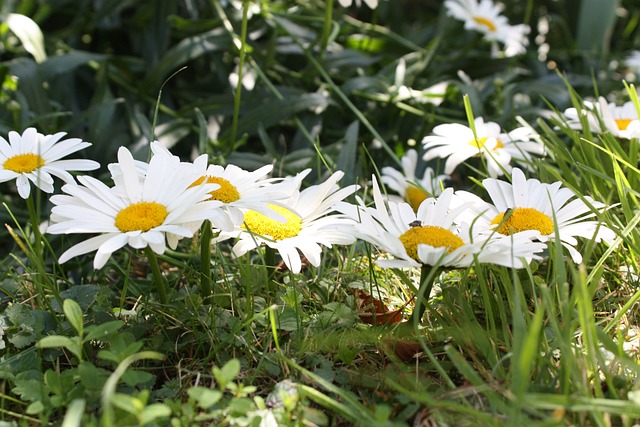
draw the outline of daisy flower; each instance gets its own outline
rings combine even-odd
[[[80,159],[60,160],[66,156],[92,145],[88,142],[85,142],[78,138],[60,140],[67,133],[61,132],[51,135],[39,134],[35,128],[28,128],[21,135],[17,132],[11,130],[8,135],[9,142],[0,136],[0,183],[15,179],[18,192],[23,199],[27,199],[30,194],[30,181],[40,189],[48,194],[54,191],[52,174],[68,183],[75,183],[74,179],[68,170],[85,171],[96,169],[101,165],[96,161]]]
[[[619,107],[614,103],[608,103],[604,97],[599,97],[597,102],[584,101],[584,109],[579,111],[575,108],[570,108],[564,111],[563,115],[567,120],[567,124],[573,129],[582,130],[582,124],[579,117],[583,116],[586,117],[591,132],[598,133],[610,132],[613,136],[620,138],[629,139],[640,137],[640,121],[633,102],[629,101]]]
[[[377,8],[378,4],[378,0],[364,0],[364,2],[369,8],[373,9]],[[343,7],[350,7],[354,2],[354,0],[338,0],[339,4]],[[360,7],[362,4],[362,0],[355,0],[356,7]]]
[[[504,239],[495,239],[474,231],[467,222],[461,221],[468,207],[468,203],[458,198],[451,188],[447,188],[436,198],[429,198],[423,201],[416,212],[405,202],[384,201],[376,180],[373,176],[373,185],[374,207],[366,207],[360,199],[356,210],[351,209],[351,216],[358,222],[355,228],[357,237],[370,243],[393,256],[393,259],[377,259],[376,264],[384,268],[407,268],[427,265],[458,268],[467,267],[475,262],[491,263],[520,269],[535,257],[535,253],[542,251],[543,245],[532,242],[529,235],[522,234],[512,237],[516,244],[504,245]]]
[[[266,165],[252,172],[244,170],[234,165],[230,164],[225,167],[218,165],[208,165],[208,156],[205,154],[198,157],[193,164],[200,177],[191,185],[198,185],[205,180],[209,183],[216,183],[220,187],[210,193],[210,198],[222,202],[221,208],[213,211],[211,220],[215,227],[225,231],[232,231],[243,223],[246,210],[251,210],[276,219],[285,220],[282,216],[274,212],[268,205],[278,204],[279,201],[289,197],[297,188],[282,182],[278,183],[276,179],[267,179],[268,174],[272,171],[272,165]]]
[[[399,200],[404,200],[409,203],[414,210],[417,210],[419,206],[427,197],[440,195],[442,191],[444,181],[451,178],[447,175],[436,175],[432,168],[427,167],[421,179],[416,179],[416,170],[418,162],[418,154],[416,150],[410,149],[406,153],[401,160],[403,171],[401,172],[389,166],[382,168],[382,172],[381,181],[387,186],[396,192],[401,196]]]
[[[104,266],[112,253],[127,245],[137,249],[149,248],[157,254],[163,254],[167,245],[174,249],[181,238],[193,236],[193,229],[186,225],[207,219],[211,210],[220,206],[222,202],[209,200],[209,192],[218,188],[215,184],[190,185],[199,177],[194,168],[181,163],[175,156],[154,155],[146,168],[146,175],[141,178],[130,152],[122,146],[118,152],[117,170],[121,173],[121,188],[110,187],[89,176],[78,176],[79,184],[67,184],[61,189],[65,194],[52,196],[51,224],[46,231],[51,234],[100,233],[70,248],[60,256],[59,262],[63,263],[76,256],[95,251],[94,268],[98,269]]]
[[[489,175],[494,178],[503,174],[503,169],[508,172],[513,168],[510,164],[512,159],[525,164],[530,163],[533,159],[532,155],[544,155],[544,147],[539,143],[531,139],[534,131],[527,127],[520,127],[508,133],[502,133],[499,124],[492,122],[485,122],[481,116],[474,119],[476,133],[475,137],[471,128],[465,125],[455,123],[438,125],[433,130],[433,135],[425,137],[422,142],[426,151],[423,159],[428,160],[440,157],[446,159],[444,172],[449,175],[461,163],[472,157],[480,155],[485,159]]]
[[[513,25],[509,25],[507,18],[501,14],[502,10],[501,6],[492,2],[491,0],[468,0],[446,0],[444,4],[447,9],[448,15],[452,16],[456,19],[464,22],[464,28],[468,30],[473,30],[482,33],[485,39],[493,43],[500,43],[504,45],[504,56],[509,57],[525,53],[528,42],[527,36],[530,31],[530,27],[523,24]]]
[[[562,188],[561,182],[545,184],[536,179],[526,179],[524,173],[515,167],[512,172],[512,183],[489,178],[484,180],[483,184],[489,195],[493,204],[485,202],[473,194],[460,192],[460,196],[471,203],[472,216],[477,227],[484,228],[494,234],[516,236],[523,231],[534,231],[536,239],[542,242],[555,241],[556,230],[562,244],[569,252],[574,262],[579,264],[583,258],[575,247],[578,242],[576,237],[582,237],[611,245],[616,237],[615,233],[597,220],[588,220],[596,215],[589,206],[590,205],[597,211],[603,211],[607,206],[585,195],[584,200],[577,198],[574,192],[567,188]]]
[[[302,262],[300,253],[305,256],[312,266],[320,265],[322,246],[331,247],[335,244],[347,245],[355,241],[351,228],[353,221],[336,211],[336,206],[346,197],[355,192],[358,187],[354,185],[341,189],[336,185],[345,173],[337,171],[322,184],[312,186],[291,196],[286,202],[286,206],[270,205],[272,209],[283,217],[285,221],[279,221],[257,211],[251,210],[245,213],[243,228],[232,232],[222,232],[214,241],[219,241],[231,238],[240,238],[233,248],[234,254],[239,257],[261,245],[265,245],[278,251],[289,270],[295,273],[301,272]],[[293,179],[299,185],[310,170],[306,170]]]

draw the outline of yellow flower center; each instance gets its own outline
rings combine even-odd
[[[482,17],[474,17],[473,20],[478,23],[485,26],[492,32],[496,31],[496,27],[494,23],[490,20],[486,18]]]
[[[165,206],[155,202],[141,202],[132,204],[118,212],[115,219],[115,224],[118,229],[123,232],[127,232],[139,230],[145,232],[162,224],[167,216],[167,211]]]
[[[552,220],[546,215],[533,208],[514,208],[504,213],[500,213],[492,220],[491,224],[500,224],[496,231],[504,235],[508,235],[527,230],[537,230],[544,235],[551,235],[554,231],[554,225]],[[503,217],[509,212],[506,219]]]
[[[285,217],[286,222],[280,222],[256,211],[250,210],[245,214],[243,227],[254,233],[265,236],[269,236],[273,239],[278,241],[297,236],[302,228],[302,221],[300,217],[291,211],[282,207],[268,204],[271,209]]]
[[[206,176],[207,183],[212,183],[219,184],[221,187],[209,193],[212,197],[208,200],[218,200],[224,203],[230,203],[236,201],[241,197],[236,187],[227,180],[221,177],[213,176]],[[189,186],[192,187],[202,184],[205,178],[205,176],[199,178]]]
[[[45,165],[44,159],[40,156],[36,154],[32,153],[26,153],[13,156],[9,158],[4,162],[3,167],[6,170],[10,170],[17,173],[29,173]]]
[[[399,236],[399,238],[409,256],[419,262],[418,253],[418,244],[425,244],[437,248],[442,247],[446,247],[450,253],[464,244],[463,240],[450,231],[438,226],[414,226]]]
[[[407,201],[416,213],[420,205],[428,196],[423,190],[413,185],[409,185],[406,189],[405,193],[405,197]]]
[[[474,147],[479,149],[483,149],[488,137],[482,137],[477,139],[473,139],[468,142],[468,144]],[[504,146],[499,139],[496,139],[496,144],[494,148],[495,149],[503,148]]]
[[[624,118],[625,119],[615,119],[615,122],[619,129],[620,130],[626,130],[628,126],[632,121],[632,119],[628,119]]]

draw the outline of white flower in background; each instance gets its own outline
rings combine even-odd
[[[51,135],[39,134],[35,128],[28,128],[21,135],[13,130],[8,133],[9,142],[0,136],[0,183],[15,179],[18,192],[23,199],[27,199],[30,194],[30,181],[44,192],[50,193],[54,191],[52,174],[68,183],[75,183],[74,179],[68,171],[87,171],[99,168],[100,163],[90,160],[78,159],[60,160],[64,157],[90,146],[90,142],[85,142],[78,138],[60,140],[67,133],[61,132]]]
[[[210,193],[211,200],[217,200],[222,203],[221,208],[212,211],[211,221],[215,227],[225,231],[232,231],[243,223],[246,211],[251,210],[273,218],[284,220],[284,218],[271,209],[269,205],[277,204],[284,199],[291,197],[293,193],[298,191],[298,187],[292,183],[282,182],[278,179],[270,179],[266,177],[272,170],[272,165],[266,165],[254,171],[250,172],[230,164],[225,167],[218,165],[208,165],[208,156],[205,154],[198,157],[193,164],[200,177],[191,185],[200,185],[205,179],[209,183],[218,184],[220,187]]]
[[[510,161],[514,160],[519,163],[528,164],[533,160],[532,155],[544,155],[544,147],[536,141],[531,139],[534,131],[528,127],[520,127],[508,133],[502,133],[499,124],[492,122],[484,122],[483,117],[476,117],[474,123],[476,132],[475,137],[471,128],[465,125],[455,123],[438,125],[433,130],[433,135],[425,137],[422,142],[426,151],[424,157],[425,161],[437,158],[446,158],[444,173],[451,174],[458,165],[475,156],[483,156],[487,166],[487,171],[491,177],[496,177],[504,174],[503,169],[509,172],[512,167]]]
[[[250,63],[245,63],[243,67],[242,84],[243,88],[249,91],[253,90],[255,86],[257,78],[257,73],[255,69],[248,64]],[[228,79],[231,86],[234,90],[238,87],[239,75],[239,67],[237,64],[233,72],[229,75]]]
[[[636,73],[640,73],[640,51],[635,50],[637,51],[633,51],[625,58],[624,63],[627,67],[631,69],[632,72]]]
[[[442,193],[445,181],[451,178],[447,175],[436,175],[432,168],[427,167],[424,172],[422,178],[418,179],[416,176],[416,171],[418,163],[418,154],[416,150],[410,149],[406,153],[401,160],[403,170],[401,172],[390,166],[383,167],[381,171],[382,172],[381,181],[387,186],[399,194],[401,199],[410,204],[412,208],[416,211],[421,203],[427,198],[437,196]]]
[[[301,252],[314,267],[320,265],[322,249],[321,245],[331,247],[335,244],[345,245],[353,243],[355,239],[352,230],[353,221],[336,211],[336,207],[346,197],[355,192],[358,187],[354,185],[340,189],[336,183],[344,174],[338,170],[322,184],[312,186],[294,194],[282,205],[270,205],[271,209],[282,216],[286,221],[282,222],[255,211],[249,211],[245,214],[243,228],[232,232],[221,232],[214,242],[234,238],[239,239],[233,248],[234,254],[239,257],[263,244],[278,251],[289,270],[298,274],[302,267]],[[311,170],[306,170],[293,179],[299,184]]]
[[[409,268],[424,265],[460,268],[471,266],[474,262],[489,263],[516,268],[522,268],[532,259],[537,259],[536,253],[542,251],[544,245],[532,242],[529,235],[523,234],[513,237],[515,244],[505,244],[505,240],[473,231],[467,222],[461,221],[468,207],[467,203],[457,197],[451,188],[447,188],[439,197],[426,199],[415,213],[409,204],[402,202],[384,201],[374,175],[373,184],[374,207],[367,207],[360,199],[358,208],[353,206],[346,211],[357,223],[355,227],[357,237],[372,244],[381,250],[393,256],[393,259],[377,259],[376,264],[384,268]]]
[[[524,173],[515,167],[512,171],[512,183],[490,178],[484,179],[483,184],[489,195],[493,204],[484,202],[478,197],[470,193],[462,192],[457,193],[470,204],[471,215],[467,218],[475,220],[476,227],[486,229],[491,234],[501,234],[507,236],[516,236],[520,233],[534,231],[536,239],[542,242],[551,242],[555,240],[556,230],[562,244],[569,252],[574,262],[579,264],[582,260],[582,256],[575,247],[578,243],[576,236],[611,245],[616,237],[615,233],[599,221],[589,219],[595,217],[595,213],[590,209],[589,204],[597,211],[603,211],[607,207],[602,203],[598,202],[587,196],[583,200],[576,197],[575,193],[567,188],[562,188],[562,183],[545,184],[536,179],[526,179]]]
[[[378,0],[364,0],[364,2],[369,8],[373,9],[377,8],[378,4]],[[350,7],[354,2],[354,0],[338,0],[339,4],[343,7]],[[362,4],[362,0],[355,0],[356,7],[360,7]]]
[[[219,187],[215,184],[191,185],[199,176],[193,167],[179,162],[176,156],[153,155],[142,180],[131,153],[122,146],[118,152],[118,170],[121,174],[121,188],[109,187],[100,181],[88,176],[77,177],[80,184],[67,184],[61,189],[65,194],[51,196],[50,200],[53,205],[48,233],[57,234],[93,233],[99,234],[73,246],[60,256],[59,262],[63,263],[74,257],[97,250],[94,260],[94,268],[100,268],[104,266],[112,253],[126,245],[136,249],[151,248],[155,253],[162,254],[167,245],[174,249],[181,238],[194,236],[191,224],[203,221],[210,216],[211,210],[220,206],[222,202],[209,200],[209,192]]]
[[[617,106],[614,102],[608,103],[604,97],[599,97],[597,102],[584,101],[584,109],[579,111],[573,107],[565,110],[563,114],[567,121],[567,124],[573,129],[582,130],[582,124],[579,117],[586,117],[589,128],[593,133],[599,133],[610,132],[613,136],[626,139],[636,138],[640,137],[640,122],[638,114],[633,102],[629,101],[621,106]]]
[[[464,28],[468,30],[473,30],[482,33],[485,39],[493,43],[500,43],[504,45],[504,56],[509,57],[525,53],[528,42],[527,36],[530,31],[530,26],[523,24],[513,25],[509,25],[508,20],[505,16],[501,15],[502,9],[501,5],[497,4],[490,0],[450,0],[446,0],[444,4],[447,9],[447,14],[457,19],[464,22]]]
[[[449,83],[445,81],[420,90],[409,87],[405,85],[406,69],[407,69],[405,57],[399,59],[395,72],[394,84],[388,87],[387,92],[389,94],[386,98],[386,102],[397,101],[395,102],[410,100],[423,104],[432,104],[437,106],[441,104],[444,100]]]

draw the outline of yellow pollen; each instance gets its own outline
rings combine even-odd
[[[270,208],[283,216],[287,220],[284,223],[252,210],[248,211],[245,215],[243,228],[247,229],[252,232],[264,236],[268,236],[277,241],[297,236],[302,228],[302,221],[300,217],[291,211],[282,207],[269,204]]]
[[[118,212],[115,219],[115,225],[121,232],[127,232],[139,230],[145,232],[162,224],[167,216],[167,211],[165,206],[155,202],[140,202],[132,204]]]
[[[212,197],[208,200],[218,200],[224,203],[230,203],[236,201],[241,197],[236,187],[227,180],[221,177],[213,176],[206,176],[207,183],[212,183],[219,184],[221,187],[209,193]],[[199,178],[189,186],[192,187],[199,185],[205,180],[205,176]]]
[[[423,190],[413,185],[409,185],[405,192],[405,197],[407,201],[416,213],[420,205],[428,196]]]
[[[36,154],[32,153],[26,153],[13,156],[9,158],[4,162],[3,167],[6,170],[10,170],[17,173],[29,173],[45,165],[44,159],[40,156]]]
[[[490,20],[486,18],[482,17],[474,17],[473,20],[478,23],[485,26],[492,32],[496,31],[496,27],[494,23]]]
[[[625,119],[615,119],[615,122],[619,129],[620,130],[626,130],[628,126],[632,121],[632,119],[628,119],[624,118]]]
[[[426,244],[433,247],[446,247],[450,253],[464,244],[463,240],[450,231],[438,226],[417,226],[411,228],[399,236],[399,238],[409,256],[419,262],[418,253],[418,244]]]
[[[549,235],[554,233],[554,225],[552,220],[546,215],[533,208],[514,208],[509,211],[506,220],[503,220],[506,213],[500,213],[492,220],[491,224],[500,224],[496,231],[504,235],[508,235],[527,230],[537,230],[544,235]]]

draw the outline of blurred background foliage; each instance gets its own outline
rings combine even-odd
[[[371,174],[370,160],[379,167],[397,162],[389,154],[401,155],[410,144],[420,141],[437,123],[465,120],[461,94],[469,92],[475,113],[509,128],[517,115],[533,121],[547,108],[546,100],[561,110],[571,103],[559,72],[566,73],[571,84],[583,95],[594,94],[594,81],[602,93],[620,90],[625,71],[619,60],[640,41],[637,30],[640,10],[625,2],[585,0],[510,1],[504,11],[512,24],[524,22],[532,26],[529,53],[517,58],[491,58],[490,48],[477,33],[464,31],[461,23],[446,16],[441,1],[409,0],[381,0],[378,9],[333,6],[331,26],[325,26],[326,2],[314,0],[249,1],[245,66],[237,128],[233,124],[235,87],[242,27],[242,1],[234,0],[5,0],[2,4],[0,34],[0,134],[35,126],[44,133],[63,131],[94,143],[84,154],[105,164],[114,161],[117,146],[129,146],[141,159],[146,157],[149,138],[156,138],[185,158],[207,151],[217,163],[231,162],[249,169],[274,161],[280,174],[293,173],[304,167],[322,165],[349,171],[344,183]],[[400,97],[400,85],[420,92],[440,83],[449,84],[443,98]],[[37,26],[31,34],[21,21],[11,22],[16,14],[31,18],[42,31],[42,49],[38,51]],[[154,130],[154,112],[158,105],[158,112]],[[601,19],[592,23],[594,14]]]

